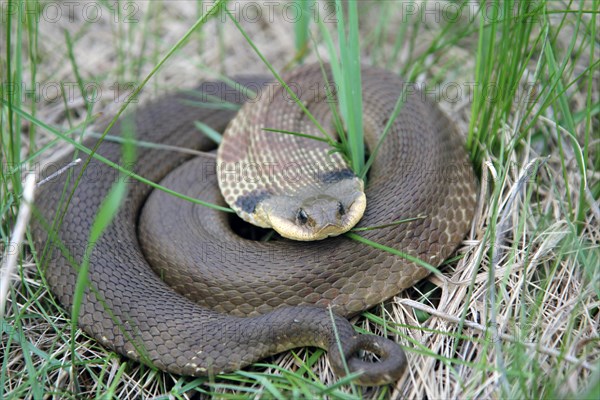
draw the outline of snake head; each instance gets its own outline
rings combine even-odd
[[[332,236],[336,236],[346,232],[356,225],[363,215],[366,207],[366,197],[364,193],[362,180],[356,177],[331,183],[324,183],[318,187],[304,188],[298,191],[300,194],[283,196],[279,195],[272,196],[262,201],[257,209],[257,214],[282,236],[294,240],[305,241],[320,240]]]

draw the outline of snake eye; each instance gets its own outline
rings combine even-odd
[[[338,212],[340,216],[343,216],[346,212],[344,205],[340,202],[338,202]]]
[[[303,225],[307,223],[308,219],[308,215],[307,214],[303,208],[299,208],[301,209],[298,209],[296,216],[297,221],[301,224]]]

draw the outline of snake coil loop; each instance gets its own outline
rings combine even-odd
[[[78,324],[101,343],[127,357],[175,374],[202,376],[234,371],[271,355],[300,346],[327,347],[336,373],[361,372],[358,382],[370,385],[388,383],[399,377],[406,366],[406,358],[399,346],[390,340],[369,335],[357,335],[347,319],[386,300],[427,276],[429,271],[408,260],[340,236],[321,241],[299,242],[278,239],[267,243],[245,239],[232,230],[228,214],[170,196],[139,181],[130,182],[125,200],[111,224],[94,245],[91,258],[87,241],[102,203],[114,184],[115,172],[108,164],[94,159],[87,165],[93,176],[82,170],[85,162],[42,186],[36,200],[39,213],[32,230],[49,287],[63,305],[72,308],[79,279],[77,266],[89,259],[89,285],[81,299]],[[424,100],[420,92],[408,95],[372,165],[365,193],[368,205],[358,227],[380,227],[359,232],[363,238],[399,250],[437,266],[455,250],[469,228],[475,207],[476,184],[461,136],[436,105]],[[207,82],[193,95],[182,93],[168,96],[135,111],[136,139],[165,146],[138,148],[134,173],[185,195],[224,206],[224,198],[230,196],[246,216],[277,220],[279,227],[295,221],[298,208],[307,206],[305,202],[293,203],[298,196],[273,195],[274,187],[259,188],[246,181],[244,187],[230,187],[224,196],[219,191],[214,157],[195,157],[183,152],[167,151],[161,147],[209,151],[214,144],[194,127],[198,119],[221,133],[237,114],[231,109],[198,108],[198,96],[243,104],[243,87],[269,87],[270,77],[245,77],[236,89],[224,83]],[[374,148],[403,89],[404,81],[393,73],[369,67],[362,72],[365,138],[370,148]],[[271,100],[265,118],[254,115],[253,108],[235,118],[238,134],[251,122],[288,131],[315,133],[313,126],[295,104],[284,97]],[[271,166],[277,160],[282,168],[291,164],[288,141],[263,142],[258,135],[252,138],[259,141],[249,146],[240,145],[251,138],[241,135],[222,152],[235,167],[249,148]],[[334,200],[309,193],[310,202],[299,222],[312,219],[351,218],[357,205],[365,206],[364,198],[343,198],[343,211]],[[319,65],[301,67],[283,79],[306,88],[323,87],[324,79]],[[328,98],[302,100],[323,126],[334,126]],[[316,180],[337,189],[351,176],[340,163],[316,176]],[[122,144],[105,140],[98,146],[98,154],[117,164],[122,156]],[[359,351],[372,352],[380,358],[375,363],[360,360]],[[119,135],[123,125],[116,123],[110,134]],[[328,305],[335,315],[334,336]],[[61,166],[71,162],[73,155],[66,155]],[[390,221],[408,220],[407,224],[391,225]],[[308,153],[316,165],[318,152]],[[52,221],[60,221],[51,232]]]
[[[370,386],[381,385],[398,380],[404,372],[407,366],[407,361],[405,353],[398,344],[386,338],[372,335],[359,334],[339,345],[337,343],[332,343],[329,349],[329,359],[333,368],[335,373],[339,376],[346,376],[346,368],[349,373],[357,372],[361,374],[354,380],[357,384]],[[362,360],[360,355],[360,351],[372,353],[379,358],[374,362]],[[343,360],[340,356],[339,349],[341,346],[343,353]]]

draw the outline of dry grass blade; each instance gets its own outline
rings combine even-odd
[[[14,275],[17,268],[17,263],[20,256],[26,231],[31,215],[31,209],[34,199],[36,175],[31,173],[26,176],[23,188],[23,194],[22,201],[14,228],[13,228],[9,243],[4,253],[0,270],[0,320],[4,320],[5,308],[10,291],[11,281],[15,279]]]

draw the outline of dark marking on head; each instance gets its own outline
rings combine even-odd
[[[321,174],[320,178],[322,182],[329,184],[336,183],[345,179],[351,179],[356,177],[353,171],[349,169],[342,169],[344,170],[331,171]]]
[[[240,197],[236,200],[235,205],[247,213],[250,214],[254,213],[256,208],[259,203],[272,195],[268,192],[263,190],[256,190],[248,194]]]

